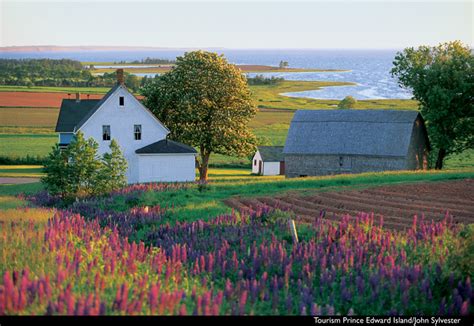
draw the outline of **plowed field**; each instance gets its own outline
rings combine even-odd
[[[61,105],[62,99],[75,99],[75,93],[59,93],[52,93],[30,92],[0,92],[0,107],[50,107],[59,108]],[[81,94],[81,99],[101,99],[104,95],[90,94],[89,97],[85,94]]]
[[[238,210],[254,210],[263,205],[294,212],[300,222],[311,222],[322,214],[325,218],[338,221],[342,215],[348,214],[355,216],[361,212],[374,213],[376,217],[383,216],[384,226],[396,229],[403,229],[411,225],[414,215],[425,219],[438,221],[444,218],[448,212],[453,218],[454,222],[463,223],[474,223],[474,179],[466,179],[466,180],[398,185],[390,185],[370,188],[363,190],[355,190],[335,192],[323,192],[308,196],[288,195],[271,197],[249,198],[232,198],[226,201],[226,204]]]

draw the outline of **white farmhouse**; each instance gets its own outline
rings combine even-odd
[[[254,156],[252,160],[252,173],[262,175],[283,175],[285,172],[285,165],[283,153],[283,146],[258,146],[257,151]]]
[[[190,146],[166,139],[170,131],[131,93],[127,89],[124,84],[123,70],[119,69],[117,73],[117,84],[101,100],[81,99],[80,94],[76,94],[76,99],[63,99],[56,127],[59,137],[59,143],[61,147],[67,146],[73,138],[74,134],[81,131],[86,139],[90,137],[94,138],[99,144],[99,155],[109,151],[109,146],[112,139],[117,141],[128,163],[127,177],[128,183],[161,182],[183,182],[195,180],[195,162],[196,150]]]

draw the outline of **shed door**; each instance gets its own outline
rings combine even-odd
[[[286,162],[282,161],[280,163],[280,175],[284,175],[285,173],[285,163]]]
[[[259,161],[259,165],[258,172],[259,170],[258,174],[263,175],[262,162],[263,161]]]

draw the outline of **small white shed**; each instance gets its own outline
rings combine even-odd
[[[271,176],[272,175],[284,175],[285,171],[285,165],[283,153],[283,146],[258,146],[257,151],[254,156],[252,160],[252,173],[255,174]]]

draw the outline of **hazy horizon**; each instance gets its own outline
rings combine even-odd
[[[351,49],[396,50],[411,46],[432,45],[457,39],[473,47],[473,4],[469,1],[422,1],[418,2],[400,1],[360,1],[270,2],[266,1],[254,2],[241,1],[209,2],[189,1],[165,2],[161,1],[125,2],[104,1],[92,2],[87,0],[71,2],[57,1],[19,1],[5,0],[0,3],[1,21],[0,47],[19,46],[72,46],[76,47],[85,46],[156,47],[166,49],[236,49],[269,50],[282,49],[286,50]]]

